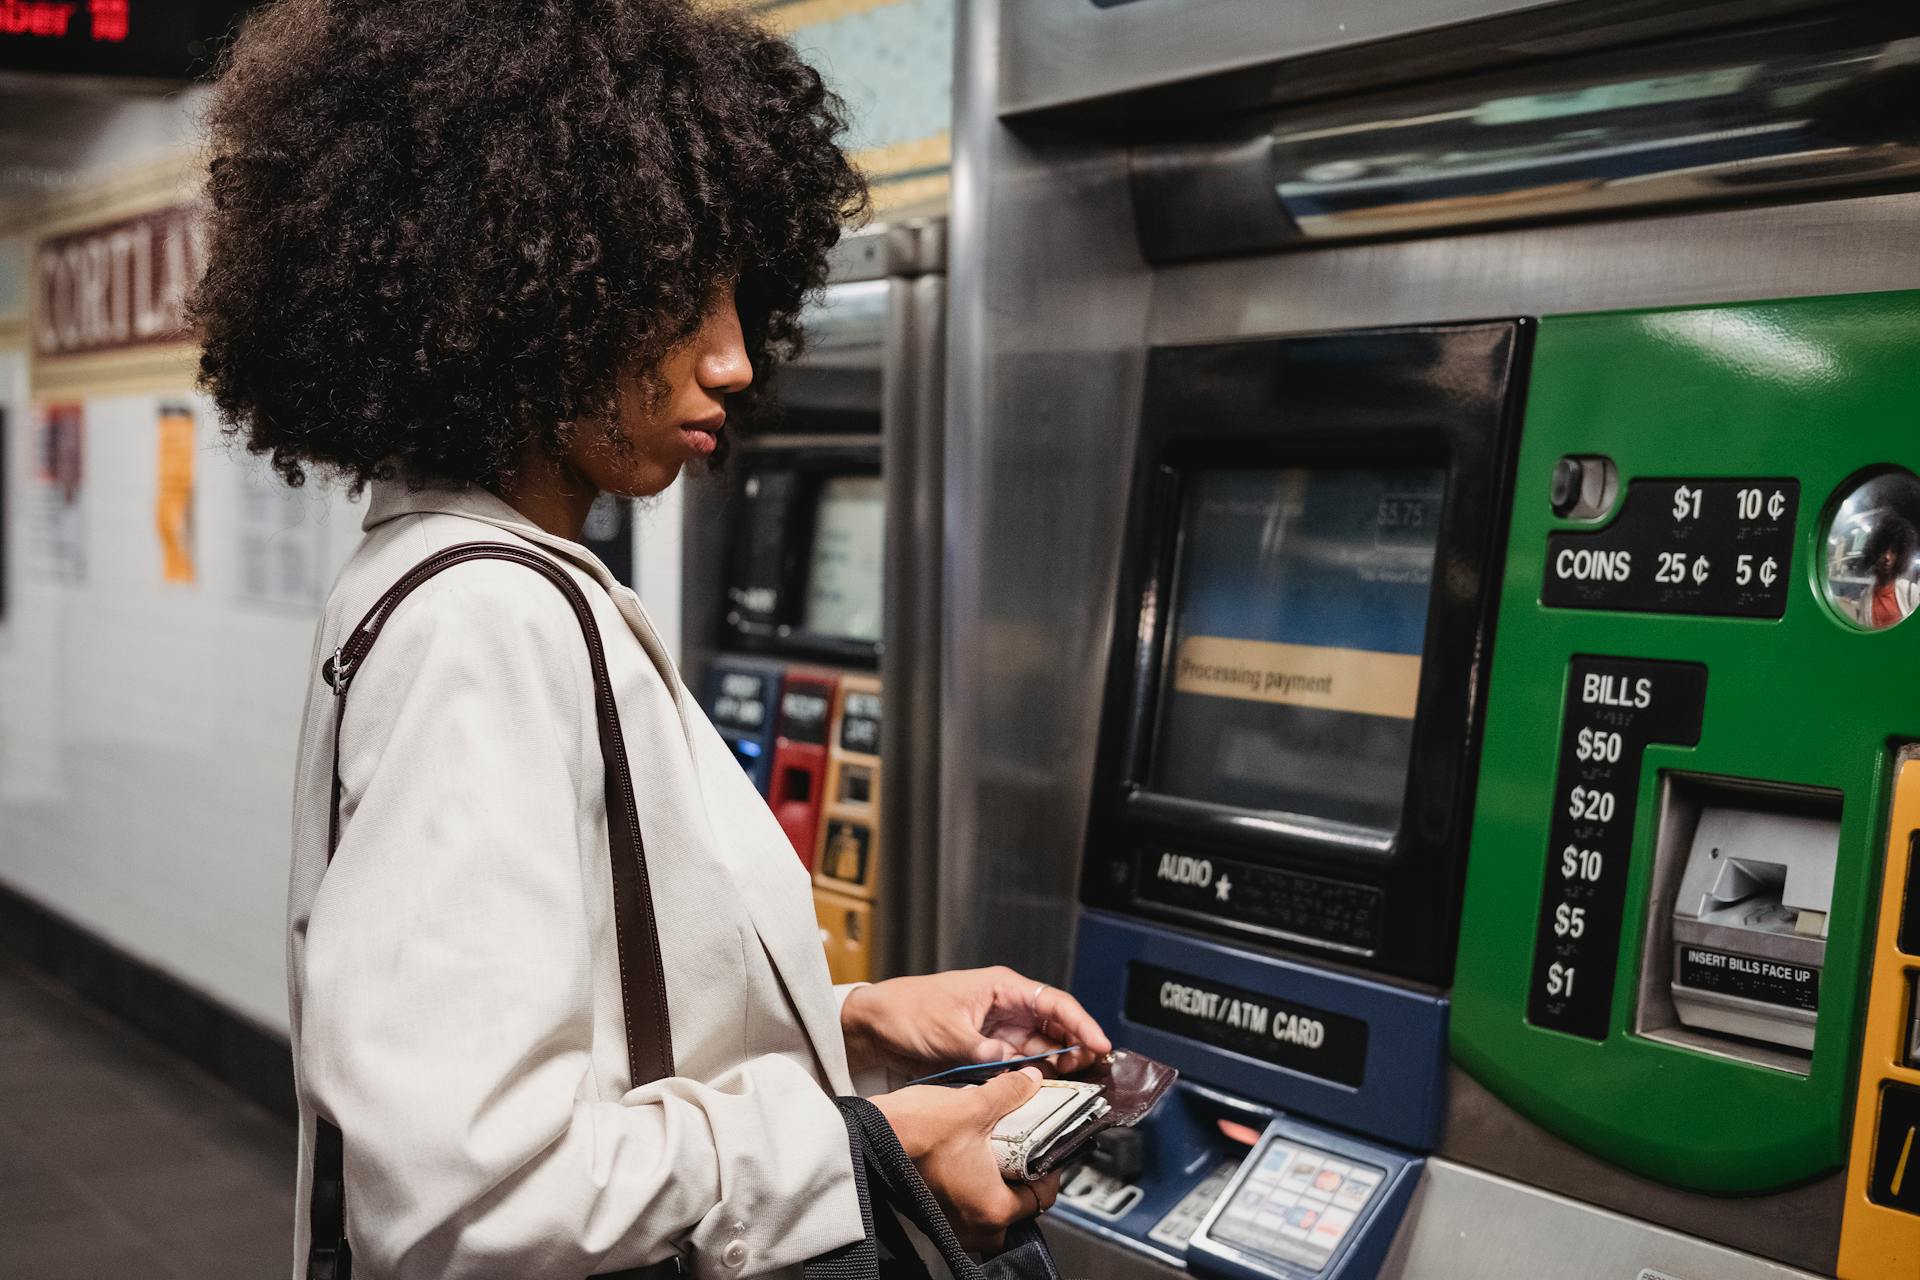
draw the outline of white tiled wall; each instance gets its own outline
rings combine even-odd
[[[318,599],[299,607],[258,603],[242,595],[241,518],[244,486],[278,480],[221,435],[204,398],[184,393],[89,399],[85,405],[84,518],[87,569],[84,581],[58,583],[35,571],[31,507],[37,496],[32,450],[37,422],[19,353],[0,353],[0,398],[7,415],[8,609],[0,624],[0,880],[273,1029],[286,1029],[283,931],[295,743],[308,680]],[[197,583],[164,584],[155,521],[157,409],[162,402],[192,404],[197,416],[195,531]],[[636,576],[669,647],[678,652],[679,549],[677,493],[647,503],[637,522]],[[296,496],[279,536],[319,542],[323,591],[358,539],[362,506],[317,487]]]
[[[95,398],[85,401],[84,580],[62,583],[35,571],[31,505],[38,496],[32,453],[36,423],[19,354],[0,356],[7,396],[9,602],[0,630],[0,880],[272,1027],[285,1027],[283,927],[293,755],[318,601],[295,607],[254,603],[241,596],[238,529],[242,487],[262,466],[223,440],[203,400],[189,394]],[[193,405],[197,420],[194,516],[196,583],[163,583],[155,510],[158,463],[156,412],[162,400]],[[320,540],[326,582],[358,532],[358,509],[317,490],[289,509],[283,537]]]

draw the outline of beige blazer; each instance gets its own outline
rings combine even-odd
[[[680,679],[636,598],[584,548],[540,530],[481,490],[409,488],[375,484],[362,542],[338,578],[319,626],[298,762],[288,944],[291,1022],[302,1125],[294,1274],[304,1275],[314,1113],[323,1112],[344,1131],[349,1234],[362,1280],[570,1280],[687,1254],[701,1277],[738,1277],[791,1266],[862,1235],[845,1130],[828,1093],[850,1091],[837,995],[828,978],[805,872],[766,806]],[[318,666],[403,571],[439,549],[477,539],[530,543],[567,566],[593,604],[623,725],[658,916],[679,1077],[630,1088],[611,901],[602,775],[588,662],[575,613],[551,583],[520,565],[486,560],[445,571],[401,603],[354,680],[341,736],[342,840],[329,869],[327,843],[335,706]]]

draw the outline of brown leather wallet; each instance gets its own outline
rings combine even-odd
[[[1146,1117],[1179,1077],[1177,1069],[1132,1051],[1116,1050],[1066,1078],[1100,1085],[1109,1109],[1098,1118],[1069,1132],[1051,1147],[1028,1160],[1028,1170],[1032,1178],[1044,1177],[1073,1158],[1100,1132],[1114,1127],[1130,1127]]]

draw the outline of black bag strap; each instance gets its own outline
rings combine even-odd
[[[806,1266],[807,1280],[878,1280],[880,1273],[875,1240],[886,1243],[893,1260],[910,1274],[925,1274],[911,1245],[893,1215],[902,1214],[930,1240],[955,1280],[985,1280],[985,1274],[960,1242],[940,1206],[902,1146],[884,1114],[869,1100],[856,1097],[839,1097],[835,1099],[848,1128],[866,1238],[812,1260]]]
[[[574,578],[551,558],[521,545],[499,542],[471,542],[447,548],[418,563],[385,592],[322,667],[321,675],[335,692],[336,706],[328,861],[337,849],[342,788],[339,769],[340,736],[350,684],[398,604],[422,584],[448,569],[474,560],[493,559],[519,563],[545,576],[572,605],[588,648],[603,762],[616,935],[630,1072],[635,1087],[674,1075],[667,992],[635,794],[600,632],[586,597]],[[351,1252],[346,1238],[343,1142],[339,1129],[323,1116],[316,1121],[307,1280],[351,1280]]]

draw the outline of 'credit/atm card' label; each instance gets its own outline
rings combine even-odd
[[[1812,967],[1683,944],[1678,947],[1678,979],[1682,985],[1695,990],[1712,992],[1805,1011],[1818,1011],[1820,970]]]
[[[1149,964],[1129,964],[1124,1015],[1130,1021],[1307,1074],[1358,1087],[1364,1078],[1369,1027],[1362,1020]]]
[[[764,727],[768,713],[764,677],[749,673],[729,672],[721,675],[718,693],[712,708],[712,718],[718,725],[747,732],[758,732]]]
[[[1142,903],[1206,917],[1212,921],[1248,930],[1315,942],[1359,954],[1372,954],[1379,948],[1383,895],[1379,889],[1218,856],[1186,854],[1149,846],[1136,852],[1134,895]]]

